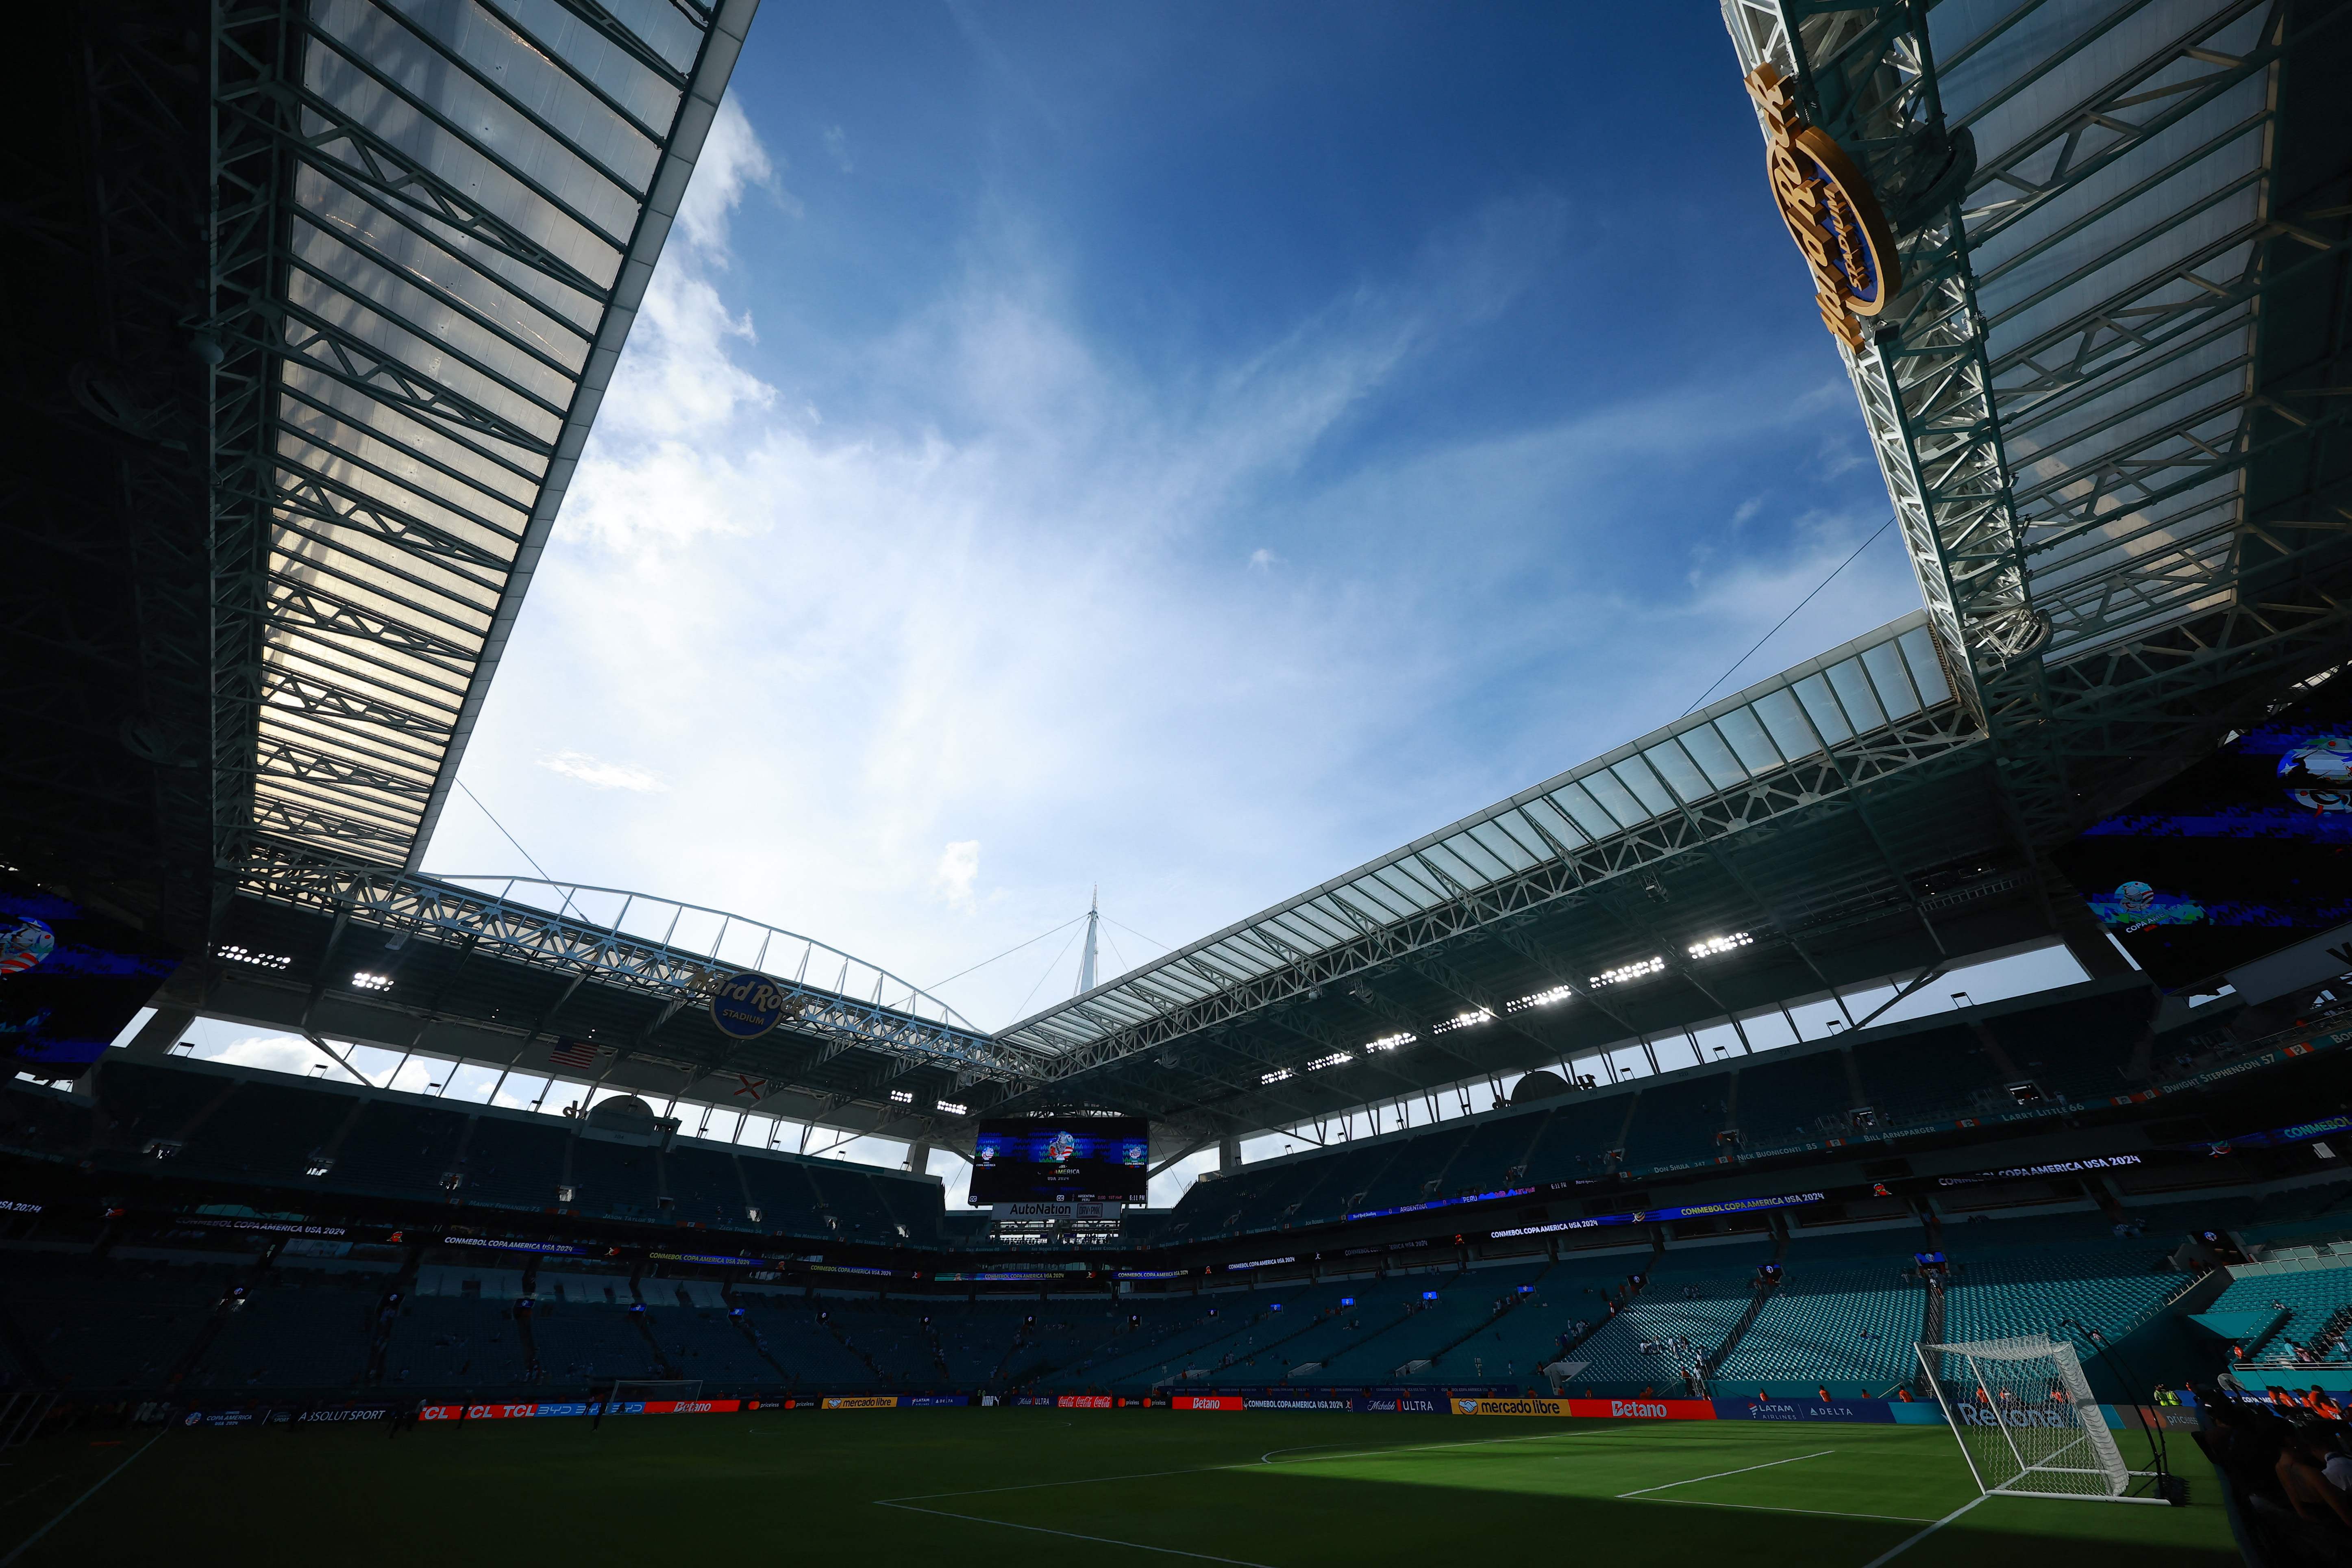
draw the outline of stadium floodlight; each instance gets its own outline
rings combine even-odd
[[[392,976],[368,972],[356,972],[352,978],[352,984],[358,989],[368,991],[382,991],[389,989],[393,984]]]
[[[1590,984],[1594,987],[1619,984],[1661,973],[1664,970],[1664,962],[1662,956],[1655,956],[1609,970],[1591,977]]]
[[[1261,1086],[1268,1086],[1288,1080],[1294,1076],[1293,1070],[1286,1068],[1261,1075]]]
[[[1689,956],[1694,959],[1702,959],[1718,955],[1752,943],[1753,939],[1749,932],[1736,931],[1707,938],[1688,946]]]
[[[1360,1048],[1366,1053],[1384,1052],[1415,1042],[1418,1037],[1410,1032],[1397,1032],[1366,1043]]]
[[[913,1104],[914,1095],[909,1091],[894,1089],[889,1091],[889,1097],[892,1102],[899,1104]]]
[[[940,1100],[936,1102],[936,1109],[944,1113],[954,1115],[968,1115],[968,1107],[962,1103]]]
[[[2165,1498],[2126,1496],[2131,1477],[2070,1343],[2038,1334],[1990,1341],[1917,1345],[1919,1363],[1981,1492],[2164,1504]]]
[[[1352,1053],[1340,1051],[1319,1058],[1306,1064],[1306,1070],[1315,1071],[1352,1062],[1355,1058]]]

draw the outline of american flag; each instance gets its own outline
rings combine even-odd
[[[600,1054],[607,1054],[607,1049],[588,1042],[559,1037],[551,1052],[551,1063],[555,1066],[581,1068],[593,1068]]]

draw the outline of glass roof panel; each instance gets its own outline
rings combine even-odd
[[[1916,613],[1865,637],[1442,830],[1116,981],[1155,1016],[1168,1010],[1155,988],[1198,1003],[1217,988],[1189,970],[1197,958],[1234,976],[1271,976],[1302,958],[1318,957],[1360,938],[1365,920],[1387,927],[1544,866],[1555,853],[1538,827],[1570,850],[1615,837],[1660,813],[1678,811],[1675,794],[1695,802],[1784,765],[1781,753],[1801,758],[1819,749],[1792,689],[1801,684],[1816,695],[1841,737],[1847,728],[1822,671],[1843,662],[1843,681],[1860,683],[1865,657],[1899,674],[1897,639],[1924,637],[1925,613]],[[1000,1031],[996,1038],[1057,1053],[1103,1038],[1111,1031],[1065,1004]],[[1857,683],[1865,713],[1880,713],[1874,696]],[[1937,683],[1937,706],[1951,700]]]
[[[331,852],[398,863],[413,860],[522,588],[561,496],[558,451],[577,452],[741,39],[750,6],[617,0],[589,9],[551,0],[317,0],[301,14],[297,75],[286,84],[299,134],[283,136],[282,256],[274,351],[281,364],[264,430],[268,580],[257,606],[255,826]],[[648,216],[648,195],[667,170],[670,204]]]

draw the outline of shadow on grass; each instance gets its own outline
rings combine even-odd
[[[1481,1467],[1495,1472],[1470,1481],[1377,1479],[1283,1467],[1244,1467],[1181,1476],[926,1499],[921,1515],[892,1510],[909,1528],[902,1544],[934,1546],[970,1564],[1028,1563],[1069,1536],[1267,1568],[1310,1568],[1373,1563],[1454,1564],[1538,1553],[1628,1568],[1706,1562],[1861,1568],[1968,1500],[1941,1486],[1937,1507],[1902,1485],[1881,1491],[1865,1472],[1802,1489],[1761,1480],[1675,1488],[1694,1496],[1629,1498],[1579,1488],[1603,1467],[1578,1468],[1546,1485],[1538,1466],[1522,1461]],[[2213,1568],[2238,1561],[2219,1506],[2179,1509],[2001,1498],[1975,1509],[1904,1552],[1905,1565],[2065,1563],[2067,1568]],[[1155,1553],[1102,1547],[1101,1560],[1144,1562]]]

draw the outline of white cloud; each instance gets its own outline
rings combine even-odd
[[[331,1067],[326,1057],[306,1039],[283,1034],[238,1032],[233,1025],[208,1019],[198,1019],[184,1038],[191,1048],[185,1053],[196,1059],[307,1076],[314,1067],[330,1066],[330,1075],[340,1081],[349,1081],[349,1075]]]
[[[934,886],[950,903],[968,911],[973,907],[974,884],[979,871],[980,843],[976,839],[948,843],[940,857],[933,876]]]
[[[1693,696],[1860,537],[1825,526],[1786,562],[1710,562],[1692,592],[1648,600],[1560,569],[1649,524],[1642,479],[1797,418],[1791,402],[1712,376],[1554,426],[1397,449],[1299,489],[1308,460],[1429,346],[1540,271],[1512,260],[1555,217],[1514,210],[1431,249],[1423,277],[1354,289],[1248,352],[1150,380],[1088,341],[1051,252],[1009,222],[983,237],[956,282],[879,331],[825,345],[854,374],[802,353],[760,361],[754,310],[797,345],[836,329],[728,263],[730,216],[772,166],[730,104],[703,161],[467,754],[467,777],[490,801],[535,800],[518,833],[551,874],[727,908],[838,945],[918,982],[958,971],[1081,913],[1097,881],[1111,918],[1180,939],[1217,927],[1651,727]],[[1029,996],[1066,994],[1075,963],[1055,938],[950,984],[947,999],[984,1026],[1007,1021]],[[452,813],[432,862],[471,872],[512,858],[486,824]],[[1782,635],[1846,637],[1908,606],[1827,603]],[[534,789],[534,764],[604,786],[596,792]],[[1539,574],[1559,584],[1535,615],[1507,608]],[[625,792],[667,784],[660,812],[645,812]],[[992,885],[978,898],[978,845],[987,843]]]
[[[604,761],[579,752],[566,751],[541,756],[536,765],[602,790],[620,790],[636,793],[666,793],[670,787],[658,776],[643,768]]]
[[[848,149],[848,139],[845,130],[840,124],[832,124],[824,128],[821,137],[823,145],[839,171],[845,174],[854,172],[855,164]]]
[[[709,260],[725,265],[730,216],[749,188],[767,189],[794,211],[798,206],[778,184],[774,163],[734,99],[724,99],[708,133],[677,216],[677,236]]]

